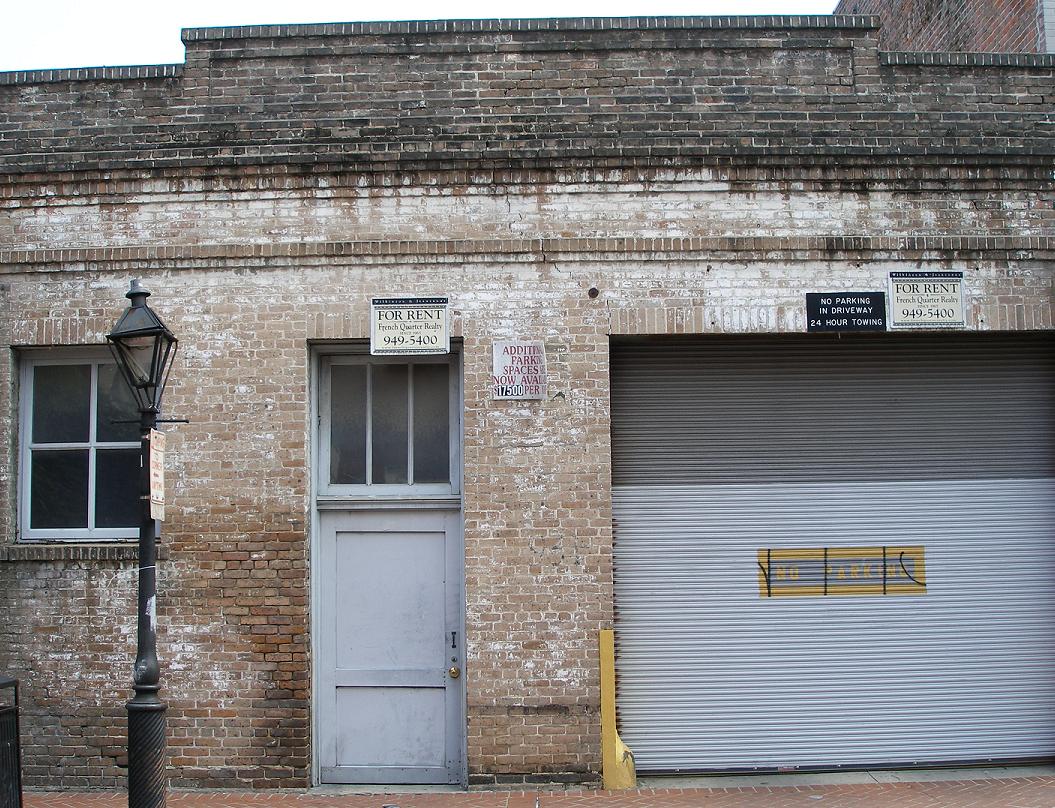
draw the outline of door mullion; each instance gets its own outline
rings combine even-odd
[[[462,404],[460,355],[455,354],[448,358],[448,472],[453,493],[461,493],[461,463],[462,443],[461,416]]]
[[[373,431],[372,427],[373,395],[373,365],[367,362],[366,367],[366,415],[365,420],[366,434],[364,443],[366,456],[365,473],[365,477],[366,485],[372,485],[372,435]]]
[[[95,511],[97,452],[97,417],[98,375],[99,365],[93,362],[90,366],[89,417],[89,426],[88,447],[89,451],[88,466],[87,521],[87,529],[90,536],[95,529],[96,515]]]
[[[331,422],[333,417],[332,384],[331,376],[334,366],[331,360],[321,363],[321,369],[319,373],[319,394],[318,411],[316,415],[316,421],[318,448],[318,473],[319,487],[327,489],[334,483],[331,464],[331,453],[332,427]]]
[[[414,379],[414,367],[413,363],[408,363],[407,368],[408,375],[407,390],[407,473],[408,485],[414,485]]]

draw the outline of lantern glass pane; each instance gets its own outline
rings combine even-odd
[[[137,337],[135,338],[122,338],[120,344],[129,363],[129,369],[132,373],[137,386],[146,386],[150,384],[154,368],[155,344],[157,337]]]

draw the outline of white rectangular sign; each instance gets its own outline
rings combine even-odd
[[[890,294],[890,324],[892,328],[965,327],[963,272],[935,271],[931,272],[889,272]]]
[[[496,400],[508,400],[517,399],[538,400],[547,398],[547,376],[545,349],[543,341],[501,341],[494,343],[493,354],[492,398]]]
[[[370,353],[376,355],[446,354],[450,352],[448,297],[404,297],[400,298],[373,298],[371,304]]]
[[[165,521],[164,461],[166,442],[164,433],[157,430],[151,430],[149,434],[150,452],[149,478],[150,482],[150,506],[151,518],[160,521]]]

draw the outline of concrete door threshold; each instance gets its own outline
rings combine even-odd
[[[1050,776],[1055,776],[1055,764],[1037,765],[884,770],[867,770],[824,772],[798,772],[755,774],[678,776],[680,775],[644,776],[638,777],[638,788],[664,788],[689,789],[798,786],[839,785],[852,785],[882,783],[964,781]]]
[[[843,785],[862,785],[892,783],[973,781],[1036,777],[1055,777],[1055,764],[1007,766],[838,771],[828,772],[800,772],[722,775],[685,775],[639,776],[637,786],[641,789],[706,789]],[[462,792],[466,790],[456,785],[324,785],[311,788],[307,793],[322,796],[374,795],[407,793],[416,794],[438,794]],[[595,790],[589,786],[576,786],[554,783],[550,784],[519,784],[515,786],[475,786],[467,790],[473,792],[502,791],[533,792]]]
[[[436,794],[464,792],[466,789],[459,785],[429,784],[392,784],[388,785],[374,784],[362,784],[350,785],[328,784],[311,787],[306,793],[313,795],[327,796],[375,795],[407,793],[412,794]]]

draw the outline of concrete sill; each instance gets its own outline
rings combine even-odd
[[[23,543],[0,545],[0,563],[7,562],[92,561],[113,563],[134,562],[138,557],[138,544],[134,541],[101,544],[69,542]],[[163,560],[168,557],[168,550],[163,546],[158,546],[158,557]]]

